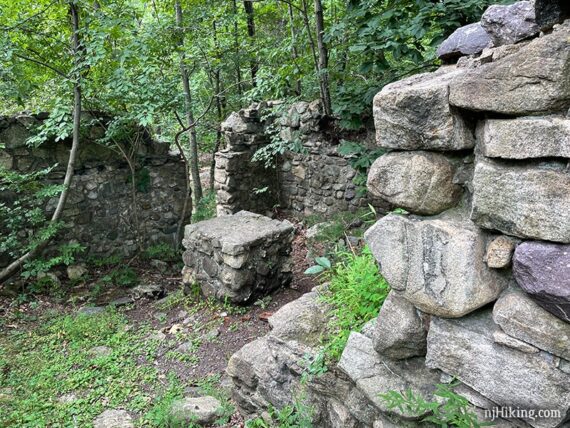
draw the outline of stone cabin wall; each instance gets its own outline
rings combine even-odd
[[[113,255],[132,256],[137,250],[137,238],[143,247],[156,243],[174,244],[177,225],[181,214],[185,191],[185,181],[184,164],[177,155],[168,154],[168,145],[154,142],[143,131],[134,129],[129,139],[137,141],[136,146],[123,146],[129,151],[133,151],[137,166],[135,175],[136,203],[133,203],[131,172],[128,164],[117,148],[109,148],[95,142],[106,132],[101,126],[86,126],[83,130],[79,148],[74,177],[62,219],[66,223],[53,244],[77,241],[88,248],[84,255]],[[3,167],[27,173],[58,164],[46,178],[47,183],[63,183],[71,142],[67,140],[58,142],[49,141],[36,148],[27,145],[26,140],[32,135],[33,129],[40,125],[45,116],[23,116],[0,118],[0,144],[5,147],[0,152],[0,163]],[[45,206],[46,214],[51,215],[57,203],[57,197],[49,200]],[[10,201],[12,195],[4,193],[0,196],[1,201]],[[7,263],[9,257],[0,254],[0,265]]]
[[[285,109],[277,103],[260,103],[231,114],[222,126],[227,147],[216,154],[215,188],[217,193],[217,207],[218,215],[232,214],[242,210],[265,213],[277,206],[294,214],[307,216],[312,214],[325,215],[342,211],[353,211],[370,203],[386,208],[378,200],[362,194],[353,182],[356,172],[349,163],[349,159],[339,154],[338,149],[339,138],[335,132],[329,130],[320,103],[316,101],[311,103],[298,102]],[[252,157],[256,151],[266,146],[277,139],[298,146],[299,151],[287,150],[277,158],[276,167],[266,168],[262,162],[251,162]]]
[[[540,0],[489,7],[480,22],[458,29],[439,49],[440,58],[452,62],[431,73],[420,74],[386,86],[376,95],[373,105],[377,145],[390,151],[374,162],[368,174],[368,191],[409,213],[385,215],[364,236],[391,290],[376,319],[351,335],[338,363],[303,386],[301,380],[308,373],[302,364],[320,352],[320,339],[330,316],[316,290],[287,305],[270,318],[271,333],[243,347],[230,359],[227,370],[234,382],[234,399],[244,413],[260,414],[270,406],[292,405],[299,390],[313,406],[315,427],[418,427],[417,417],[400,408],[390,408],[381,394],[411,390],[429,401],[438,401],[435,384],[455,382],[454,391],[467,399],[479,419],[489,421],[489,414],[495,412],[497,426],[507,428],[565,428],[570,426],[570,23],[569,2]]]

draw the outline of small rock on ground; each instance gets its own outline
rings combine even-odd
[[[188,422],[196,423],[202,425],[209,425],[215,422],[221,415],[221,402],[215,398],[210,396],[204,396],[195,398],[189,397],[175,401],[172,405],[171,414],[175,419]]]
[[[105,311],[105,307],[100,307],[97,306],[93,307],[83,307],[77,311],[79,315],[83,315],[90,316],[102,313]]]
[[[132,428],[134,427],[131,416],[130,417],[129,413],[123,410],[106,410],[93,421],[94,428]]]

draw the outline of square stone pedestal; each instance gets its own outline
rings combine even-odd
[[[290,259],[291,245],[294,235],[294,227],[290,222],[274,220],[264,216],[245,211],[241,211],[236,214],[219,217],[186,226],[183,244],[186,249],[183,255],[184,265],[184,282],[188,284],[197,283],[206,296],[213,296],[219,299],[243,304],[267,294],[273,290],[290,282],[291,278],[291,263]]]

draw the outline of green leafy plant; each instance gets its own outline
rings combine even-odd
[[[326,271],[331,269],[332,267],[331,261],[328,258],[324,257],[318,257],[314,259],[316,264],[312,266],[305,270],[304,274],[309,275],[318,275],[323,273]]]
[[[472,409],[468,400],[453,391],[453,388],[457,386],[457,382],[450,384],[437,384],[434,396],[442,399],[437,401],[427,401],[419,394],[414,393],[410,388],[403,392],[389,391],[379,396],[386,402],[387,407],[391,409],[397,408],[401,412],[408,415],[416,417],[422,417],[421,422],[426,423],[433,424],[442,428],[454,427],[461,428],[476,428],[493,425],[489,423],[480,422]]]
[[[378,315],[379,310],[390,291],[390,287],[380,273],[375,259],[368,247],[364,247],[361,253],[350,251],[344,252],[337,255],[339,260],[334,266],[327,279],[329,283],[328,289],[323,295],[323,299],[332,306],[332,318],[329,324],[329,334],[324,340],[325,356],[334,361],[338,360],[352,331],[358,331],[369,321]]]
[[[357,187],[357,191],[359,195],[365,195],[367,191],[366,183],[367,181],[368,172],[374,161],[386,152],[385,149],[379,148],[369,148],[362,144],[355,142],[344,140],[342,140],[338,150],[339,154],[348,158],[351,166],[355,169],[357,173],[353,180],[354,183]]]
[[[110,271],[107,275],[103,276],[100,280],[103,284],[124,287],[133,287],[139,283],[139,278],[137,273],[134,269],[129,266],[119,266]]]
[[[69,243],[58,246],[57,255],[46,259],[42,258],[33,259],[25,264],[21,275],[25,278],[29,278],[47,272],[54,267],[60,265],[68,266],[74,263],[76,259],[76,255],[85,251],[86,247],[78,243]]]
[[[287,139],[282,138],[281,133],[281,125],[279,120],[282,115],[287,114],[285,108],[288,104],[284,103],[275,107],[271,110],[267,111],[262,118],[265,124],[264,134],[269,137],[270,142],[257,150],[252,157],[252,162],[259,162],[263,164],[265,168],[274,168],[278,157],[288,151],[301,154],[308,154],[308,150],[304,147],[303,143],[299,137],[299,131],[292,131],[291,138]]]
[[[150,259],[156,259],[168,262],[178,261],[180,259],[180,255],[178,251],[170,245],[163,243],[160,244],[152,245],[146,248],[143,253],[145,258]]]

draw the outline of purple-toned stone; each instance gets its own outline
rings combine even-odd
[[[566,322],[570,322],[570,245],[557,244],[538,241],[528,241],[517,246],[513,260],[513,275],[519,286],[531,296],[538,304],[551,313]]]
[[[482,27],[480,23],[474,23],[459,28],[448,37],[440,46],[437,51],[437,56],[443,60],[450,61],[466,55],[470,55],[479,53],[491,43],[491,38],[487,31]]]

